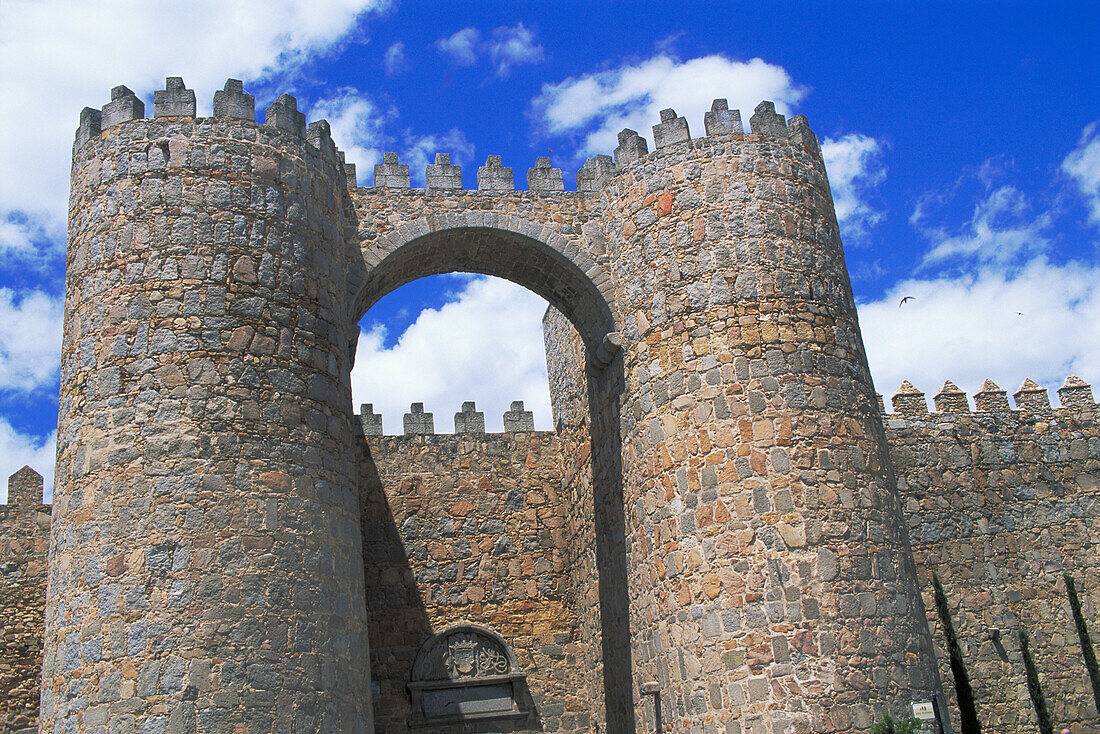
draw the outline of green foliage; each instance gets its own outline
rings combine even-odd
[[[1073,578],[1069,574],[1065,574],[1064,578],[1069,599],[1074,618],[1076,628],[1083,654],[1087,671],[1091,682],[1096,708],[1100,711],[1100,671],[1093,646],[1081,608]]]
[[[917,719],[912,717],[906,720],[900,721],[896,721],[891,717],[889,713],[885,713],[882,720],[874,722],[870,730],[871,734],[913,734],[919,731],[922,723]]]
[[[1035,662],[1029,647],[1029,638],[1027,633],[1023,628],[1019,628],[1018,632],[1026,673],[1029,694],[1038,719],[1040,734],[1054,734],[1049,712],[1047,706],[1046,700],[1041,687]]]
[[[936,609],[944,630],[955,687],[960,716],[960,734],[980,734],[981,728],[977,715],[974,695],[953,624],[945,593],[938,576],[934,574],[933,578]]]

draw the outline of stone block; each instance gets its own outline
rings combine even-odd
[[[102,107],[101,116],[101,128],[106,129],[120,123],[144,118],[144,104],[128,87],[120,85],[113,88],[111,92],[112,101]]]
[[[94,137],[98,137],[101,131],[101,126],[102,114],[100,110],[94,108],[86,107],[81,110],[79,125],[75,136],[74,149],[78,149]]]
[[[616,165],[620,167],[648,154],[648,145],[645,139],[640,137],[636,131],[629,129],[624,129],[617,134],[618,146],[614,152],[614,160]]]
[[[194,90],[185,88],[182,77],[167,77],[166,82],[166,89],[154,91],[154,117],[194,117],[196,113],[196,99]]]
[[[504,432],[526,432],[535,431],[534,427],[533,412],[524,410],[524,401],[512,401],[510,410],[503,413]]]
[[[799,141],[808,152],[820,158],[821,154],[819,141],[815,133],[810,129],[808,121],[805,115],[800,114],[792,118],[788,123],[788,129],[791,139]]]
[[[549,157],[539,157],[536,161],[536,166],[527,170],[527,179],[528,189],[534,191],[564,191],[563,174],[561,168],[552,168]]]
[[[713,100],[711,110],[704,113],[704,125],[706,136],[716,135],[743,134],[743,126],[739,110],[730,110],[726,98]]]
[[[7,505],[12,506],[37,506],[43,503],[43,488],[44,484],[43,477],[28,466],[24,466],[9,477],[8,482]]]
[[[677,116],[674,110],[670,108],[660,111],[661,123],[652,126],[652,130],[656,148],[660,148],[690,140],[688,123],[685,118]]]
[[[374,184],[375,188],[399,189],[410,189],[410,179],[409,166],[405,164],[400,164],[398,160],[398,154],[394,152],[386,152],[383,156],[383,162],[374,166]]]
[[[255,122],[255,101],[254,96],[243,92],[243,85],[241,81],[236,79],[227,79],[223,89],[215,92],[213,100],[213,115],[217,118],[242,119]]]
[[[403,418],[404,430],[404,435],[431,435],[435,433],[434,428],[434,418],[432,413],[425,413],[423,403],[419,402],[411,403],[410,412],[405,414]]]
[[[964,413],[969,412],[969,404],[966,396],[964,392],[949,380],[946,380],[940,390],[934,397],[934,403],[937,412],[950,413]]]
[[[358,187],[356,164],[352,163],[345,163],[343,164],[347,187],[350,189],[354,189]]]
[[[587,159],[583,167],[577,171],[576,176],[577,191],[597,191],[604,181],[615,174],[615,165],[613,159],[607,155],[598,155]]]
[[[1013,394],[1017,409],[1035,412],[1050,411],[1050,404],[1047,390],[1030,379],[1025,379],[1018,390]]]
[[[427,191],[462,190],[461,166],[451,164],[449,154],[436,153],[434,164],[429,164],[426,168],[425,180]]]
[[[379,436],[383,435],[382,420],[382,415],[373,413],[373,404],[367,403],[361,405],[361,411],[359,416],[364,436]]]
[[[788,138],[788,132],[784,116],[777,113],[773,101],[762,101],[755,109],[754,113],[750,118],[750,126],[753,133],[762,134],[770,138]]]
[[[465,401],[462,406],[462,410],[454,415],[455,434],[468,433],[477,433],[481,434],[485,433],[484,413],[476,410],[475,401]]]
[[[924,393],[916,389],[907,379],[901,385],[891,399],[894,412],[904,416],[919,416],[928,414],[928,407]]]
[[[513,169],[509,167],[503,167],[501,155],[491,155],[487,157],[486,164],[478,169],[477,177],[479,190],[505,191],[513,191],[515,187],[514,182]]]
[[[336,148],[331,136],[331,129],[329,123],[325,120],[319,120],[309,124],[306,134],[306,138],[309,143],[320,152],[323,157],[329,160],[337,160],[337,155]]]
[[[987,379],[983,383],[979,391],[975,393],[974,397],[976,410],[983,412],[995,412],[1008,411],[1011,409],[1007,399],[1007,393],[998,386],[992,381]]]
[[[304,137],[306,129],[305,115],[297,110],[296,98],[288,94],[283,94],[274,101],[265,111],[265,124],[273,126],[299,137]]]
[[[1091,410],[1095,408],[1095,403],[1090,385],[1074,375],[1068,375],[1058,392],[1062,407],[1083,410]]]

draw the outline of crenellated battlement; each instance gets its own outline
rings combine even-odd
[[[647,158],[663,148],[693,141],[688,121],[670,108],[660,111],[660,121],[652,127],[655,149],[651,154],[647,141],[634,130],[624,129],[618,135],[619,146],[609,155],[589,157],[575,175],[577,192],[598,191],[603,184],[633,163]],[[704,137],[800,142],[808,153],[820,158],[820,145],[803,114],[788,120],[776,112],[774,102],[762,101],[748,121],[752,132],[745,132],[739,109],[729,110],[727,99],[715,99],[703,118]],[[255,96],[245,93],[241,80],[228,79],[223,89],[213,93],[213,118],[197,118],[195,90],[187,89],[181,77],[167,77],[165,89],[154,91],[153,119],[192,118],[198,123],[208,120],[256,123]],[[349,190],[358,187],[355,162],[349,163],[331,137],[331,126],[323,119],[308,124],[304,114],[297,109],[297,98],[283,93],[265,109],[263,124],[304,140],[324,158],[342,166]],[[145,118],[145,103],[129,88],[122,85],[112,88],[110,101],[99,109],[84,107],[74,141],[74,156],[87,142],[113,127]],[[393,193],[413,189],[409,165],[399,161],[398,153],[390,151],[374,167],[373,188]],[[425,166],[425,187],[428,193],[452,193],[463,190],[460,165],[452,164],[448,153],[437,153],[434,162]],[[513,168],[504,166],[500,155],[489,155],[477,172],[477,192],[516,192]],[[547,194],[565,193],[563,170],[552,166],[549,157],[539,157],[526,173],[527,191]]]
[[[1015,409],[1010,406],[1006,391],[987,378],[975,394],[973,409],[965,392],[949,380],[945,381],[933,398],[934,414],[987,413],[1017,413],[1046,414],[1058,409],[1085,412],[1095,411],[1097,407],[1090,385],[1071,373],[1064,381],[1058,392],[1060,408],[1052,407],[1047,390],[1028,377],[1013,394]],[[892,416],[918,419],[930,415],[925,394],[906,380],[899,387],[891,398]],[[880,408],[885,412],[885,407],[879,395]]]
[[[634,130],[624,129],[618,135],[619,146],[610,155],[602,154],[589,157],[575,175],[577,192],[594,192],[636,161],[647,160],[664,148],[703,139],[691,137],[689,123],[672,109],[661,110],[661,121],[651,127],[656,148],[651,152],[645,139]],[[759,142],[765,140],[797,142],[810,154],[821,159],[820,145],[803,114],[788,121],[775,111],[774,102],[762,101],[750,119],[752,133],[745,132],[739,110],[730,110],[726,99],[716,99],[704,117],[705,138],[726,138]],[[436,153],[435,163],[426,165],[424,190],[412,186],[410,166],[400,162],[398,154],[393,151],[384,153],[383,162],[375,165],[373,188],[396,194],[404,190],[451,194],[463,190],[460,166],[452,164],[449,154]],[[477,188],[469,191],[484,192],[516,192],[513,168],[504,166],[500,155],[489,155],[477,172]],[[526,174],[528,191],[543,194],[566,193],[561,169],[552,167],[550,157],[539,157]]]
[[[154,91],[153,120],[174,120],[189,119],[200,125],[231,121],[247,125],[256,125],[255,96],[245,93],[241,80],[228,79],[223,89],[215,92],[213,98],[213,117],[197,117],[195,91],[185,87],[182,77],[167,77],[165,89]],[[327,120],[317,120],[307,125],[305,115],[297,109],[297,98],[283,93],[265,109],[263,127],[276,129],[305,142],[324,160],[342,168],[350,189],[355,187],[355,164],[345,162],[345,153],[337,148],[331,136],[331,128]],[[146,120],[144,102],[128,87],[121,85],[111,89],[111,101],[99,109],[85,107],[81,112],[73,148],[74,158],[92,139],[98,139],[105,131],[123,124]]]
[[[415,401],[403,416],[403,436],[436,435],[433,413],[424,411],[424,403]],[[460,410],[454,414],[454,434],[486,434],[484,412],[477,411],[475,401],[464,401]],[[503,434],[535,432],[533,412],[525,409],[524,401],[512,401],[509,410],[502,415],[504,428]],[[364,436],[383,436],[382,414],[374,413],[373,403],[363,403],[358,417]]]

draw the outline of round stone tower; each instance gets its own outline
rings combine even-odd
[[[349,373],[355,325],[347,323],[347,280],[354,229],[347,215],[346,171],[323,122],[306,127],[292,97],[282,96],[266,111],[266,125],[255,124],[253,99],[233,79],[214,98],[214,118],[195,118],[195,95],[175,77],[155,97],[154,118],[144,120],[144,104],[122,86],[102,110],[84,109],[73,155],[57,466],[48,590],[41,731],[133,731],[163,731],[348,732],[373,732],[357,492],[354,481]]]
[[[767,101],[757,108],[746,134],[739,115],[719,99],[705,118],[706,137],[691,139],[687,121],[668,109],[653,129],[657,151],[631,130],[620,134],[614,169],[606,158],[590,161],[584,179],[597,179],[624,328],[623,467],[628,540],[634,666],[643,694],[659,688],[666,728],[676,731],[824,732],[866,728],[880,712],[905,713],[911,700],[927,700],[938,685],[931,646],[874,391],[865,355],[819,142],[801,115],[787,123]],[[646,694],[635,699],[649,719],[653,709]]]

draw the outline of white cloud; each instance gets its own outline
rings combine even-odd
[[[897,283],[879,300],[858,305],[859,321],[876,387],[888,400],[903,380],[908,379],[931,398],[948,378],[972,396],[986,377],[1011,394],[1027,376],[1048,387],[1054,405],[1058,405],[1055,391],[1067,374],[1076,374],[1089,382],[1100,382],[1100,268],[1074,263],[1056,266],[1039,257],[1012,274],[991,267],[965,278],[911,279]],[[897,305],[903,296],[914,297],[901,308]]]
[[[7,503],[7,478],[24,466],[29,466],[44,477],[45,502],[52,501],[54,478],[57,431],[43,437],[28,436],[17,431],[4,419],[0,416],[0,494],[3,498],[0,503]]]
[[[385,71],[387,75],[392,75],[401,71],[406,68],[405,45],[403,41],[397,41],[387,48],[384,54],[383,65]]]
[[[924,264],[939,263],[955,258],[969,259],[981,263],[1009,263],[1021,256],[1033,255],[1048,249],[1050,241],[1045,233],[1052,223],[1050,212],[1041,212],[1032,216],[1030,200],[1020,190],[1009,184],[991,188],[975,205],[968,221],[958,228],[934,227],[924,228],[924,232],[933,245],[924,258]],[[912,220],[921,227],[921,208],[919,204]]]
[[[426,165],[434,162],[435,153],[449,153],[452,165],[466,165],[472,162],[475,148],[474,144],[468,140],[463,132],[457,128],[453,128],[445,134],[414,135],[409,132],[405,137],[406,146],[401,156],[401,161],[409,164],[413,185],[423,185]]]
[[[1089,208],[1089,220],[1095,224],[1100,224],[1100,136],[1097,122],[1094,122],[1084,128],[1076,148],[1067,155],[1062,164],[1062,170],[1075,181]]]
[[[40,388],[52,386],[57,378],[60,364],[61,331],[63,311],[63,302],[40,291],[32,291],[17,300],[13,291],[7,288],[0,288],[0,391],[32,392]]]
[[[544,60],[544,48],[535,42],[534,34],[521,23],[517,22],[515,26],[502,26],[493,30],[492,39],[489,43],[489,53],[498,76],[503,77],[508,75],[512,67],[523,64],[533,64]]]
[[[436,41],[436,47],[443,54],[449,56],[455,64],[463,66],[473,65],[477,60],[478,48],[481,38],[480,30],[472,27],[468,27],[458,31],[450,36]]]
[[[362,185],[368,185],[372,180],[373,165],[381,162],[383,150],[398,150],[400,162],[410,164],[410,174],[414,185],[423,185],[426,164],[434,161],[434,154],[438,152],[451,153],[453,164],[460,165],[473,161],[474,146],[457,127],[443,134],[418,134],[406,129],[396,138],[386,130],[397,121],[398,115],[396,109],[380,107],[366,94],[352,88],[345,87],[314,103],[310,109],[310,118],[329,120],[333,138],[345,153],[347,162],[356,164],[357,178]]]
[[[883,148],[880,142],[871,137],[853,132],[838,139],[824,139],[821,146],[828,173],[836,214],[844,233],[859,237],[865,236],[869,228],[881,221],[883,214],[866,200],[876,187],[885,180],[886,172],[881,159]]]
[[[324,119],[329,122],[333,139],[339,148],[345,152],[346,161],[355,164],[358,178],[361,182],[366,181],[375,164],[382,161],[381,150],[389,139],[385,132],[386,123],[397,117],[393,109],[382,109],[367,95],[349,87],[337,89],[331,96],[318,100],[310,107],[310,118]]]
[[[453,415],[465,400],[474,400],[485,415],[487,431],[502,431],[502,415],[513,400],[524,400],[527,409],[533,411],[538,430],[549,430],[552,426],[541,322],[547,303],[536,295],[508,281],[478,276],[472,277],[456,295],[456,299],[438,309],[425,309],[390,349],[384,347],[385,332],[379,327],[361,331],[355,365],[351,374],[354,405],[373,403],[375,413],[382,413],[386,434],[402,433],[402,418],[412,402],[424,402],[426,411],[433,412],[437,433],[453,433]]]
[[[40,265],[47,265],[52,259],[63,257],[65,236],[63,222],[47,214],[28,215],[22,212],[9,212],[0,217],[0,260]]]
[[[762,100],[774,100],[778,112],[787,115],[807,91],[796,85],[785,69],[757,58],[744,62],[732,60],[721,55],[713,55],[681,61],[667,54],[659,54],[644,61],[544,85],[540,94],[533,102],[533,114],[548,134],[576,134],[582,137],[581,154],[608,153],[617,146],[616,134],[623,128],[632,128],[652,142],[651,126],[660,121],[659,110],[671,107],[687,119],[695,136],[703,135],[702,118],[715,98],[727,98],[731,109],[740,108],[745,127],[755,107]]]
[[[477,63],[479,56],[484,53],[488,55],[498,77],[506,77],[514,66],[537,63],[544,59],[544,48],[536,42],[534,33],[521,22],[517,22],[514,26],[500,26],[492,30],[490,39],[483,41],[481,31],[473,27],[463,28],[450,36],[438,39],[435,44],[438,51],[450,58],[453,63],[460,66],[471,66]]]
[[[0,219],[14,210],[47,215],[62,223],[66,215],[70,150],[81,107],[106,104],[112,86],[124,83],[148,101],[152,91],[161,88],[167,75],[181,75],[197,95],[200,112],[209,112],[213,93],[229,76],[251,80],[286,72],[343,38],[363,13],[389,5],[382,0],[336,0],[319,4],[308,0],[194,0],[166,3],[137,0],[50,0],[6,0],[0,4],[0,26],[3,30],[0,57],[0,127],[6,134],[0,136]]]

